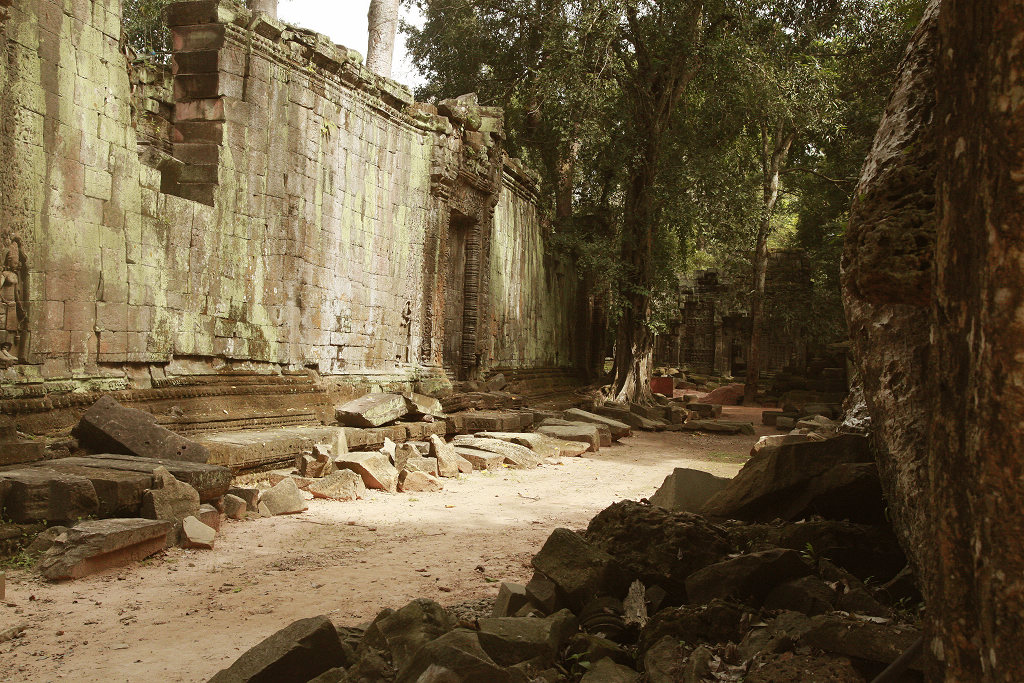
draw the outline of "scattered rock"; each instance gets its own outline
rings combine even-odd
[[[228,494],[241,498],[246,504],[247,510],[255,512],[258,506],[260,490],[256,488],[233,487],[228,490]]]
[[[784,610],[797,611],[807,615],[812,616],[832,610],[837,597],[836,593],[823,581],[815,576],[806,576],[778,585],[768,593],[764,601],[764,608],[770,610]]]
[[[641,678],[640,674],[628,667],[615,662],[610,658],[606,658],[599,661],[580,679],[580,683],[638,683]]]
[[[186,548],[205,549],[213,549],[214,543],[216,536],[216,530],[193,516],[188,516],[182,522],[182,547]]]
[[[566,441],[583,442],[588,444],[588,450],[595,452],[600,448],[601,437],[598,425],[582,424],[574,425],[551,425],[541,426],[536,429],[537,433]]]
[[[498,665],[482,648],[476,632],[464,629],[456,629],[431,641],[416,651],[409,663],[399,670],[394,683],[420,683],[450,681],[477,681],[491,683],[520,683],[525,680],[523,676]]]
[[[409,458],[405,463],[404,469],[410,471],[419,472],[423,472],[435,477],[439,476],[438,467],[438,460],[435,458],[417,455]]]
[[[504,464],[516,469],[527,469],[534,468],[540,465],[540,460],[528,447],[497,439],[461,436],[456,438],[455,443],[458,452],[458,447],[487,451],[502,456]]]
[[[706,404],[725,405],[733,406],[742,404],[745,388],[743,384],[738,383],[734,383],[715,389],[701,398],[701,401]]]
[[[699,512],[708,499],[728,485],[729,479],[718,477],[703,471],[684,468],[676,468],[672,474],[668,475],[660,488],[650,499],[651,504],[658,506],[673,512]]]
[[[416,393],[410,393],[405,396],[407,413],[416,417],[428,416],[436,418],[444,418],[444,412],[440,401],[436,398]]]
[[[367,490],[362,477],[356,472],[348,469],[344,469],[335,472],[311,484],[307,490],[315,497],[344,501],[349,501],[363,498]]]
[[[443,490],[444,486],[440,480],[426,472],[403,470],[399,476],[398,485],[398,490],[402,492],[434,492]]]
[[[220,531],[221,521],[221,512],[215,507],[208,504],[201,504],[199,512],[198,519],[218,532]]]
[[[309,509],[296,483],[290,477],[283,480],[268,490],[262,492],[258,509],[264,516],[272,516],[299,513]]]
[[[408,407],[405,397],[396,394],[370,393],[336,407],[335,412],[336,418],[340,425],[356,427],[377,427],[399,419],[407,413]]]
[[[429,439],[430,447],[430,457],[435,458],[438,464],[438,474],[442,477],[457,477],[461,470],[459,461],[453,445],[448,443],[438,435],[430,435]]]
[[[645,672],[649,683],[678,683],[684,680],[683,674],[687,656],[680,638],[672,636],[664,636],[645,652],[643,659]]]
[[[38,463],[39,467],[58,469],[72,467],[142,473],[155,477],[156,469],[162,466],[177,479],[192,486],[199,494],[202,502],[214,502],[231,489],[232,471],[225,467],[201,463],[138,457],[129,455],[107,454],[100,454],[86,457],[69,457]]]
[[[334,625],[325,615],[299,620],[270,636],[246,652],[228,668],[220,671],[211,678],[209,683],[304,683],[330,669],[345,666],[348,662]]]
[[[360,652],[367,646],[386,653],[397,671],[401,671],[409,664],[416,653],[421,647],[451,631],[455,624],[446,610],[434,601],[425,599],[416,599],[396,611],[385,610],[369,626],[359,647]]]
[[[470,463],[475,470],[491,470],[500,469],[504,462],[504,456],[490,451],[486,451],[455,445],[455,453]]]
[[[149,519],[166,520],[175,523],[182,521],[185,517],[198,515],[201,504],[198,492],[191,486],[183,482],[178,481],[166,468],[158,467],[154,473],[157,487],[143,494],[142,516]]]
[[[707,603],[714,599],[731,597],[752,600],[757,607],[771,589],[779,584],[809,574],[812,570],[796,551],[787,549],[775,549],[735,557],[710,565],[691,574],[686,580],[687,597],[690,603]]]
[[[587,422],[604,426],[609,428],[612,439],[617,440],[631,435],[631,429],[629,425],[615,419],[579,409],[574,408],[565,411],[565,415],[567,420],[578,422]]]
[[[481,647],[497,664],[508,667],[529,660],[540,668],[546,668],[553,665],[563,645],[578,628],[577,618],[568,610],[563,610],[545,618],[483,618],[478,620],[479,628],[478,636]]]
[[[594,596],[603,594],[618,595],[624,594],[629,583],[624,573],[612,556],[587,542],[583,537],[568,529],[559,528],[554,530],[532,562],[533,566],[556,585],[560,594],[571,608],[579,610]]]
[[[492,612],[492,617],[508,617],[512,616],[520,609],[529,603],[529,599],[524,585],[513,583],[502,583]]]
[[[246,501],[240,497],[232,494],[226,494],[223,498],[223,504],[225,513],[230,519],[240,520],[245,518],[247,507]]]
[[[829,652],[887,665],[891,663],[914,644],[922,634],[919,630],[908,626],[875,623],[833,613],[814,616],[810,621],[810,626],[800,639],[803,644]],[[921,667],[919,662],[915,668]]]
[[[206,463],[210,457],[206,447],[160,426],[153,415],[140,410],[123,406],[110,396],[106,394],[84,413],[74,432],[82,446],[98,452],[115,453],[150,458]]]
[[[380,452],[351,452],[337,461],[338,468],[351,470],[359,474],[367,488],[387,491],[393,493],[397,491],[398,471],[391,462],[387,455]]]
[[[165,548],[167,543],[167,536],[172,527],[170,521],[134,518],[83,521],[56,535],[49,549],[42,553],[38,565],[43,577],[52,580],[75,579],[103,570],[128,564],[145,558]]]

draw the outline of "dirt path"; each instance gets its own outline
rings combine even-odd
[[[23,637],[0,645],[0,681],[203,681],[261,639],[298,618],[327,613],[337,624],[352,624],[371,619],[383,607],[399,607],[415,597],[428,597],[446,605],[495,596],[499,581],[528,581],[530,559],[555,527],[583,528],[594,514],[619,499],[650,497],[673,467],[686,466],[730,477],[739,469],[756,437],[677,433],[642,433],[598,453],[529,471],[478,472],[459,481],[447,480],[444,492],[404,495],[377,494],[353,503],[313,500],[308,511],[300,515],[224,523],[214,551],[170,550],[141,564],[62,584],[48,584],[22,571],[8,572],[6,605],[0,602],[0,631],[22,621],[29,625]],[[759,410],[727,407],[723,417],[759,421]]]

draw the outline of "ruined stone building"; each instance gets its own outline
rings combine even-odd
[[[103,391],[148,410],[177,431],[315,425],[336,398],[376,386],[430,390],[500,369],[524,374],[563,371],[570,367],[576,285],[571,266],[546,259],[535,174],[504,155],[502,111],[477,105],[472,96],[432,105],[416,103],[407,88],[367,71],[357,53],[231,0],[178,1],[168,8],[173,51],[170,67],[135,60],[122,41],[121,0],[12,0],[0,35],[0,239],[3,262],[0,289],[0,412],[16,417],[19,430],[36,433],[68,426]]]
[[[670,322],[668,332],[658,336],[655,354],[655,364],[674,367],[687,367],[692,373],[740,376],[745,372],[750,336],[749,283],[724,280],[716,270],[697,273],[681,281],[675,316]],[[766,277],[766,314],[764,319],[762,361],[764,372],[773,373],[788,368],[805,369],[809,360],[806,333],[801,324],[799,313],[811,296],[810,266],[806,254],[798,250],[775,250],[770,253]]]

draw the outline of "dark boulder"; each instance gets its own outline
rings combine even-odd
[[[706,603],[716,598],[736,598],[747,601],[753,606],[757,606],[774,587],[785,582],[811,573],[811,568],[797,552],[789,549],[774,549],[734,557],[696,571],[686,579],[687,598],[690,603]]]
[[[228,668],[220,671],[210,679],[210,683],[303,683],[333,668],[342,667],[347,663],[346,654],[333,624],[325,615],[299,620],[268,637],[243,654]]]

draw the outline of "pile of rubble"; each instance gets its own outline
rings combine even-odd
[[[219,683],[260,680],[337,682],[376,681],[548,681],[684,683],[703,681],[868,681],[915,646],[921,635],[910,606],[920,601],[896,539],[884,520],[884,505],[866,439],[846,434],[824,441],[795,436],[769,437],[755,447],[750,461],[731,482],[688,470],[676,470],[650,502],[618,502],[596,516],[584,532],[556,528],[532,561],[535,572],[528,584],[502,584],[491,617],[462,622],[435,602],[420,598],[397,610],[384,610],[369,624],[338,628],[325,616],[299,620],[258,644],[210,680]],[[921,680],[913,668],[898,680]]]

